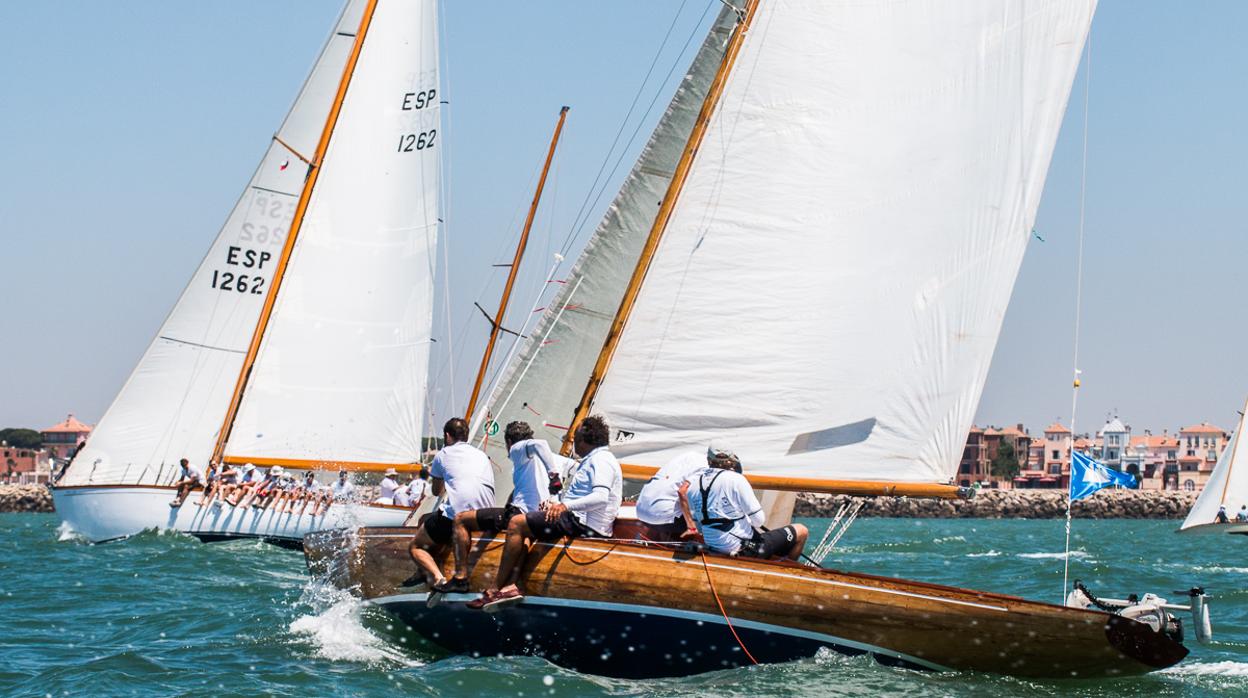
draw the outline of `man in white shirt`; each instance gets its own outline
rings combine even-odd
[[[646,525],[646,538],[653,541],[671,542],[697,535],[697,529],[688,527],[680,506],[679,488],[692,473],[705,468],[712,463],[718,451],[731,452],[731,448],[723,444],[713,443],[707,451],[693,451],[679,455],[665,465],[643,486],[636,503],[637,518]]]
[[[348,478],[349,474],[347,470],[340,470],[338,478],[331,487],[331,493],[333,501],[341,502],[350,501],[355,494],[356,490],[354,485]]]
[[[446,581],[441,569],[428,550],[451,543],[455,518],[459,512],[493,507],[495,503],[494,494],[493,468],[485,454],[468,443],[469,428],[465,420],[453,417],[444,424],[444,446],[435,456],[430,468],[431,488],[434,495],[442,498],[436,511],[423,517],[409,547],[409,553],[418,566],[417,573],[402,583],[403,587],[419,586],[423,582],[432,587]]]
[[[765,521],[765,514],[748,481],[740,472],[740,460],[728,447],[712,443],[710,466],[690,474],[679,489],[680,505],[688,527],[697,527],[708,547],[715,552],[765,559],[780,557],[797,560],[803,551],[808,535],[808,529],[803,524],[791,524],[779,529],[760,531]]]
[[[373,503],[390,504],[395,504],[395,493],[399,488],[399,484],[397,480],[397,470],[394,468],[389,468],[385,472],[383,477],[379,484],[379,496]]]
[[[515,421],[507,425],[503,436],[513,467],[513,491],[505,506],[463,511],[456,515],[453,532],[455,571],[451,579],[434,587],[434,591],[440,593],[463,593],[469,591],[468,574],[468,553],[473,532],[485,532],[497,533],[507,531],[512,519],[540,509],[544,503],[553,497],[550,492],[551,474],[558,475],[558,463],[568,460],[554,454],[545,440],[535,439],[532,428],[525,421]]]
[[[519,602],[525,598],[518,584],[526,549],[525,540],[551,542],[562,538],[593,537],[610,537],[622,498],[622,472],[619,462],[608,449],[610,433],[606,422],[601,416],[590,416],[583,420],[574,434],[574,450],[581,460],[574,462],[566,480],[567,484],[556,499],[547,500],[537,510],[513,517],[510,523],[496,581],[500,588],[486,590],[481,597],[468,603],[468,608],[481,609]]]
[[[201,488],[205,486],[204,474],[201,468],[189,463],[188,459],[182,458],[180,462],[181,471],[179,480],[173,484],[176,490],[175,499],[170,502],[170,507],[175,508],[181,506],[186,496],[195,488]]]

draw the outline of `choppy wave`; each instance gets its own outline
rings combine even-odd
[[[1163,674],[1183,676],[1223,676],[1248,678],[1248,662],[1228,661],[1220,661],[1204,663],[1194,662],[1178,665],[1162,671]]]
[[[413,660],[391,644],[388,640],[375,634],[366,627],[363,621],[364,604],[356,597],[318,581],[308,581],[300,604],[311,606],[311,610],[295,618],[288,627],[291,633],[311,643],[317,656],[328,660],[409,666],[419,666],[420,662]]]
[[[1001,551],[994,550],[990,550],[982,553],[975,553],[967,554],[966,557],[971,558],[998,557],[1002,555]]]
[[[1035,552],[1033,553],[1019,553],[1015,557],[1026,559],[1063,559],[1067,555],[1062,552]],[[1070,559],[1088,559],[1090,555],[1086,552],[1076,550],[1069,553]]]

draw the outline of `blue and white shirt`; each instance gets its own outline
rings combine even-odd
[[[604,537],[609,537],[613,531],[613,527],[622,499],[622,472],[620,464],[606,446],[595,449],[581,459],[573,468],[569,476],[569,480],[560,496],[560,500],[582,524]]]

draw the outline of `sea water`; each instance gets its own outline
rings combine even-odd
[[[1161,594],[1204,584],[1212,596],[1214,643],[1201,647],[1188,635],[1193,655],[1175,668],[1145,676],[1112,680],[1033,681],[972,673],[935,674],[883,667],[866,657],[846,658],[831,654],[788,664],[742,668],[685,678],[645,681],[617,680],[566,671],[538,658],[470,658],[449,656],[418,640],[401,644],[388,616],[308,577],[301,554],[250,541],[206,545],[184,535],[149,533],[118,543],[87,545],[62,528],[54,515],[8,514],[0,516],[0,695],[267,695],[308,697],[325,695],[656,696],[1051,696],[1165,696],[1248,695],[1248,538],[1178,536],[1173,521],[1075,521],[1070,577],[1081,579],[1098,595]],[[826,562],[835,568],[964,586],[1054,602],[1061,598],[1063,531],[1062,521],[860,519]],[[817,535],[827,521],[807,520]],[[969,640],[952,633],[949,643]]]

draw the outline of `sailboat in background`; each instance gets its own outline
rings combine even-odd
[[[1196,534],[1211,534],[1222,533],[1248,535],[1248,522],[1236,521],[1235,517],[1248,502],[1248,452],[1248,444],[1240,444],[1244,423],[1244,412],[1248,412],[1247,403],[1234,433],[1221,454],[1208,481],[1179,529],[1181,533]],[[1229,523],[1217,523],[1217,517],[1223,507]]]
[[[1055,141],[1094,11],[1095,0],[840,2],[830,0],[748,1],[725,4],[666,114],[563,287],[487,402],[491,420],[538,422],[540,435],[565,441],[590,410],[606,415],[626,476],[645,479],[675,455],[719,437],[731,440],[753,485],[768,490],[949,497],[962,494],[952,483],[1039,203]],[[423,593],[405,593],[407,531],[383,528],[309,535],[304,546],[310,565],[453,652],[538,654],[579,670],[618,676],[666,676],[810,656],[822,648],[919,669],[968,669],[1037,677],[1114,676],[1168,667],[1186,656],[1175,620],[1160,607],[1148,618],[1065,607],[990,593],[785,563],[712,555],[643,539],[634,521],[620,519],[613,538],[535,543],[520,574],[526,600],[490,614],[465,608],[474,595],[450,595],[430,609]],[[474,590],[492,585],[502,540],[486,538],[475,547],[471,581]]]
[[[57,512],[69,526],[92,541],[114,540],[152,528],[178,529],[206,539],[246,536],[296,544],[306,531],[363,523],[400,525],[412,510],[385,505],[332,505],[322,516],[228,507],[169,506],[181,459],[315,470],[412,470],[419,461],[432,327],[433,282],[441,184],[436,0],[350,0],[249,184],[186,289],[93,434],[52,489]]]

